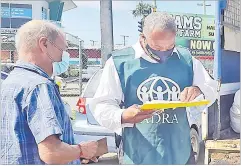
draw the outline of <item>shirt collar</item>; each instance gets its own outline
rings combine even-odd
[[[46,72],[36,65],[30,63],[24,62],[19,60],[19,62],[18,60],[14,66],[25,69],[32,71],[39,74],[40,75],[48,79],[52,80],[48,75]]]
[[[132,46],[135,51],[135,57],[136,59],[142,57],[144,59],[153,63],[159,63],[157,62],[153,59],[148,56],[143,49],[141,45],[139,39],[138,42]],[[180,60],[180,55],[177,49],[176,48],[175,46],[172,54],[171,57],[173,54],[173,52],[174,54],[175,52]]]

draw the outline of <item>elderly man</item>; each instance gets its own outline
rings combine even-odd
[[[68,59],[68,55],[66,52],[67,44],[64,33],[56,26],[46,21],[35,20],[27,23],[20,28],[16,35],[16,47],[19,57],[19,61],[7,79],[2,83],[1,96],[1,160],[0,164],[25,164],[29,165],[40,164],[80,164],[80,158],[93,159],[97,149],[97,142],[94,141],[75,144],[73,132],[70,119],[64,108],[57,86],[51,78],[55,74],[61,72],[66,66]]]
[[[94,116],[100,125],[107,127],[118,134],[122,128],[122,137],[123,155],[120,162],[124,164],[194,164],[190,138],[190,129],[185,108],[168,109],[161,113],[153,113],[155,110],[145,111],[141,111],[138,106],[144,103],[156,100],[161,100],[174,101],[178,100],[185,101],[199,100],[204,98],[213,103],[216,98],[216,82],[211,79],[209,75],[200,62],[193,57],[187,49],[175,46],[176,26],[174,18],[166,13],[156,12],[146,17],[144,22],[143,33],[136,45],[113,52],[111,56],[106,63],[99,86],[93,100],[91,107]]]

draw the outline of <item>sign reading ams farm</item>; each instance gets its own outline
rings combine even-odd
[[[215,36],[214,38],[215,27],[214,16],[206,15],[187,14],[181,13],[170,13],[175,19],[176,20],[177,28],[177,35],[176,44],[185,47],[189,48],[193,56],[213,56],[214,54],[214,46]]]

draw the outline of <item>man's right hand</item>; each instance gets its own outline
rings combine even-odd
[[[122,116],[122,124],[125,123],[131,123],[133,124],[141,122],[145,119],[151,118],[153,115],[154,112],[156,112],[151,110],[147,111],[141,111],[137,105],[132,105],[132,106],[123,111]]]
[[[94,155],[97,153],[98,143],[99,142],[93,141],[90,141],[86,142],[80,143],[81,151],[82,155],[79,157],[86,159],[93,159],[91,160],[96,159],[93,157],[97,157]]]

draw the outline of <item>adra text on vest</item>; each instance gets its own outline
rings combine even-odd
[[[140,123],[154,123],[156,124],[161,123],[176,124],[178,123],[178,119],[176,114],[173,114],[171,115],[167,113],[156,113],[151,117],[153,118],[147,119],[146,119]]]
[[[202,22],[202,18],[198,16],[190,16],[190,17],[183,15],[184,16],[176,15],[175,16],[175,20],[177,27],[177,37],[186,37],[201,38]]]

